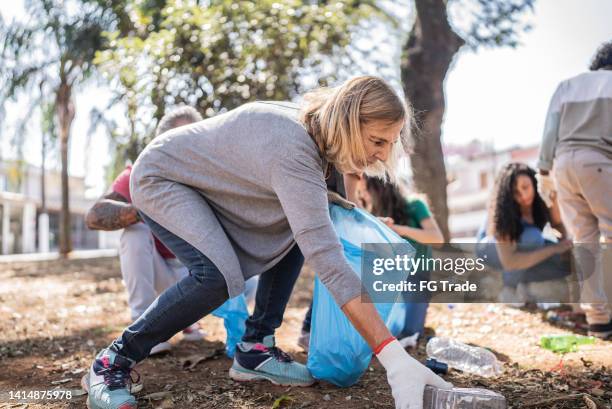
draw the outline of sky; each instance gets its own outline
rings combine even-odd
[[[540,142],[549,101],[559,82],[587,70],[594,52],[602,42],[612,40],[612,0],[536,0],[535,12],[531,19],[534,29],[522,36],[522,45],[515,49],[505,48],[461,53],[456,60],[454,68],[447,77],[446,85],[447,107],[443,130],[444,143],[461,144],[475,139],[491,143],[497,150],[516,145],[534,145]]]
[[[461,51],[456,57],[445,84],[447,106],[443,127],[443,141],[448,144],[466,144],[475,139],[493,145],[495,149],[504,149],[513,146],[528,146],[539,144],[549,100],[559,82],[587,70],[590,60],[598,46],[605,41],[612,40],[612,0],[536,0],[534,14],[529,17],[534,29],[522,35],[520,46],[516,48],[482,49],[475,52],[467,50]],[[111,91],[91,85],[76,98],[77,114],[72,129],[72,142],[70,148],[70,172],[76,175],[85,176],[91,195],[101,194],[106,187],[104,177],[105,167],[110,161],[108,143],[102,130],[88,139],[89,112],[94,106],[103,109]],[[40,135],[37,131],[37,116],[31,118],[25,153],[26,159],[33,164],[40,164]],[[1,2],[0,11],[6,20],[23,14],[19,7],[19,2]],[[7,106],[8,117],[17,117],[24,109],[24,103]],[[9,141],[4,137],[2,148],[3,156],[10,150]],[[122,114],[118,106],[115,110],[117,118]],[[11,129],[3,129],[5,135]]]

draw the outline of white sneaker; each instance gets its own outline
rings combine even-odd
[[[204,340],[207,335],[207,333],[201,329],[198,323],[196,323],[186,328],[182,332],[184,341],[195,342]]]
[[[172,345],[169,342],[165,341],[154,346],[151,350],[149,354],[149,356],[166,353],[170,351],[172,349]]]

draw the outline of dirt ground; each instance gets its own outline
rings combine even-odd
[[[0,264],[0,408],[85,408],[79,381],[97,350],[107,345],[129,322],[126,294],[120,278],[118,259],[101,259],[9,264]],[[508,307],[500,304],[465,304],[452,306],[437,303],[429,308],[425,338],[432,335],[447,336],[492,350],[504,364],[504,374],[494,378],[483,378],[451,370],[445,378],[457,386],[489,388],[505,395],[509,408],[612,408],[612,343],[599,341],[562,356],[538,347],[539,336],[547,334],[571,333],[547,323],[541,311]],[[374,359],[370,368],[355,386],[343,389],[321,381],[309,388],[276,387],[268,383],[235,383],[226,376],[231,362],[222,352],[225,334],[221,320],[208,316],[200,322],[209,334],[208,341],[197,343],[180,342],[180,335],[172,340],[175,349],[164,357],[148,359],[136,368],[142,377],[144,388],[137,395],[141,408],[373,408],[393,408],[393,402],[383,369]],[[276,334],[279,345],[302,363],[307,357],[295,343],[310,297],[312,274],[305,269],[290,302],[283,325]],[[55,388],[70,389],[75,394],[71,400],[51,401],[44,404],[20,404],[6,399],[9,391],[30,390],[51,390]],[[410,351],[421,360],[425,359],[425,341],[422,337],[417,348]],[[210,356],[188,370],[189,364]]]

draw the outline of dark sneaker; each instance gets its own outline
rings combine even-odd
[[[275,346],[274,336],[267,336],[262,343],[239,343],[237,346],[233,363],[229,373],[231,379],[238,381],[267,380],[277,385],[288,386],[309,386],[313,384],[315,380],[310,374],[306,366],[295,361],[286,353]]]
[[[588,328],[588,335],[597,337],[598,338],[606,340],[608,339],[612,339],[612,319],[606,324],[590,324]]]
[[[88,392],[87,407],[90,409],[137,409],[137,404],[136,400],[130,391],[130,386],[132,382],[130,375],[135,364],[132,360],[122,356],[109,349],[103,349],[96,357],[91,367],[87,377],[84,377],[84,389]]]

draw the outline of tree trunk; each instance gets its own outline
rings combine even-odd
[[[432,212],[441,229],[446,241],[451,238],[448,225],[447,180],[441,141],[441,127],[445,111],[444,80],[452,62],[453,58],[464,42],[449,26],[445,0],[415,0],[416,20],[403,50],[401,65],[401,77],[405,95],[417,114],[419,129],[416,133],[412,152],[410,152],[411,166],[416,190],[427,195],[430,203]]]
[[[43,129],[42,135],[41,156],[42,154],[41,173],[41,210],[38,216],[38,252],[45,253],[49,252],[49,219],[46,206],[46,165],[47,143],[47,135],[45,130]]]
[[[59,248],[60,254],[64,259],[72,250],[72,243],[70,235],[71,231],[71,222],[69,202],[68,152],[68,148],[70,129],[75,113],[71,95],[72,88],[70,84],[62,80],[57,92],[56,111],[58,119],[61,159],[61,179],[62,203],[60,217],[60,232]]]
[[[42,133],[41,156],[41,213],[47,213],[46,202],[46,185],[45,181],[46,175],[46,154],[47,154],[46,150],[47,146],[46,142],[47,136],[44,130]]]

